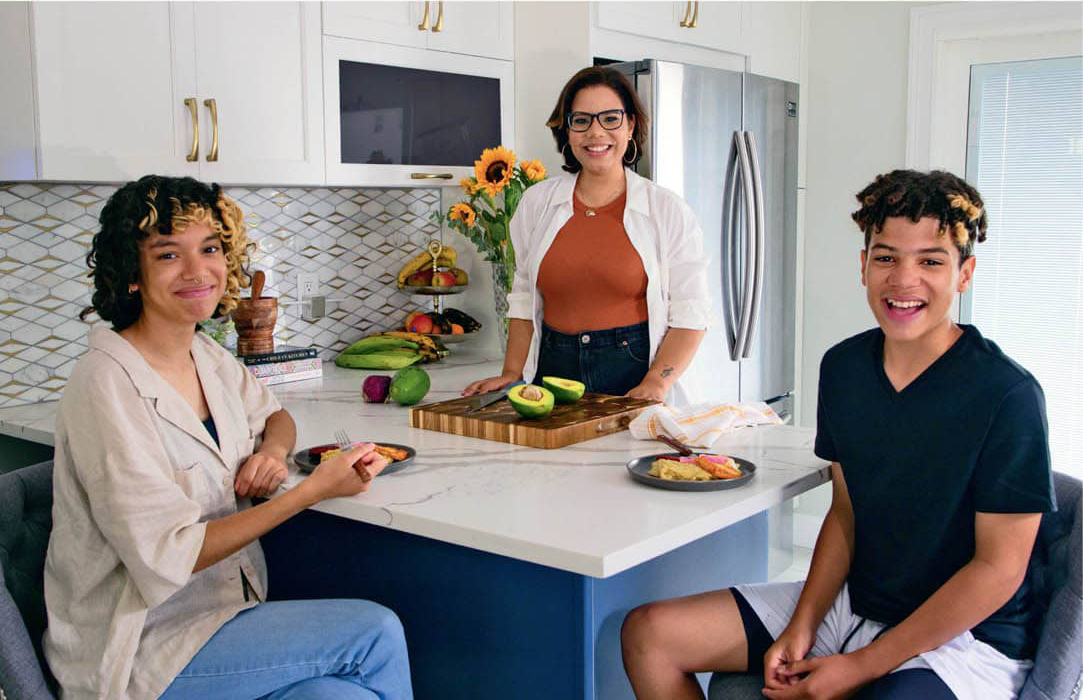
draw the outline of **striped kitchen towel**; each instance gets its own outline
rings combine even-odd
[[[628,425],[633,437],[646,440],[656,439],[660,433],[690,446],[708,448],[724,433],[737,428],[761,425],[779,425],[783,422],[772,408],[762,401],[737,404],[700,404],[681,410],[664,405],[657,405],[642,412]]]

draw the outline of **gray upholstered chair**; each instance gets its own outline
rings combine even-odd
[[[1080,503],[1083,486],[1078,479],[1054,472],[1054,483],[1059,511],[1043,516],[1031,562],[1037,597],[1048,606],[1044,615],[1034,667],[1020,693],[1019,700],[1081,700],[1083,681],[1083,569],[1083,508]],[[762,680],[758,674],[716,674],[712,676],[709,689],[709,700],[762,700]]]
[[[42,655],[41,643],[46,624],[43,579],[44,562],[51,526],[52,486],[52,462],[45,462],[0,475],[0,699],[15,700],[53,699],[55,684]]]

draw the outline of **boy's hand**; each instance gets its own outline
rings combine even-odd
[[[772,700],[830,700],[850,698],[863,686],[873,679],[854,654],[837,654],[829,656],[791,662],[777,667],[774,672],[784,680],[785,685],[773,688],[770,684],[761,692]]]
[[[800,680],[796,676],[779,673],[779,669],[787,664],[803,660],[811,649],[815,639],[814,633],[797,632],[787,627],[773,644],[769,648],[764,656],[764,677],[766,689],[781,689]]]

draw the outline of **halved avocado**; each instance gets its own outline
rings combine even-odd
[[[585,391],[585,384],[578,381],[556,377],[548,376],[544,376],[541,380],[543,386],[552,392],[558,404],[573,403],[581,398]]]
[[[518,413],[527,418],[543,418],[550,414],[554,405],[554,394],[547,389],[531,384],[517,386],[511,389],[508,394],[508,399]]]

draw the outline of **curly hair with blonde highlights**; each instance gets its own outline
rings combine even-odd
[[[904,217],[916,223],[923,217],[937,218],[941,235],[949,235],[960,254],[960,264],[972,256],[975,243],[985,241],[988,223],[983,201],[977,190],[964,180],[949,172],[936,170],[927,173],[900,169],[879,176],[855,196],[861,207],[850,215],[865,236],[865,249],[869,247],[871,236],[881,230],[888,217]]]
[[[93,311],[119,331],[132,325],[142,313],[142,301],[139,291],[128,291],[140,278],[139,243],[154,234],[169,235],[182,232],[192,225],[204,224],[220,237],[226,264],[226,288],[218,306],[218,314],[227,313],[237,306],[241,288],[250,284],[246,268],[249,254],[256,246],[248,240],[242,212],[235,202],[224,194],[217,184],[208,185],[188,177],[178,178],[147,175],[137,181],[127,183],[111,196],[100,215],[101,228],[95,236],[86,259],[94,285],[91,304],[79,314],[84,321]],[[170,212],[168,217],[162,217],[159,212]]]

